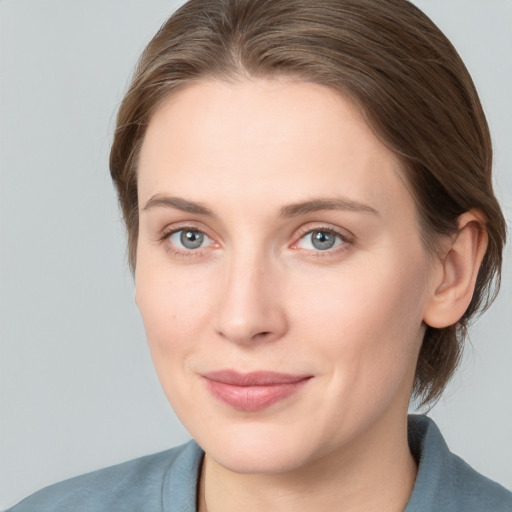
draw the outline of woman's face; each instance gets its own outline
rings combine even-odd
[[[165,393],[185,427],[213,459],[228,469],[240,472],[274,473],[297,469],[329,454],[352,453],[353,449],[372,449],[395,431],[404,427],[417,358],[424,331],[423,314],[432,289],[428,257],[421,245],[415,203],[401,179],[397,157],[378,140],[355,106],[333,91],[309,82],[247,80],[232,84],[207,80],[187,87],[167,100],[151,119],[140,156],[139,183],[140,228],[137,254],[136,300],[142,314],[154,362]]]

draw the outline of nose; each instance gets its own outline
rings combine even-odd
[[[274,341],[282,337],[288,328],[284,302],[281,292],[281,281],[278,269],[273,267],[268,258],[260,257],[253,253],[234,256],[226,263],[224,287],[219,296],[217,320],[217,334],[225,339],[237,344],[250,344]]]

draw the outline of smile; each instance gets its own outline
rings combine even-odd
[[[294,375],[271,372],[254,372],[242,374],[231,370],[222,370],[207,373],[203,375],[209,390],[214,397],[237,410],[251,412],[264,409],[296,393],[312,377],[308,375]]]

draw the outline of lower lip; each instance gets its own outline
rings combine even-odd
[[[299,381],[290,383],[269,384],[254,386],[239,386],[206,379],[206,381],[209,391],[217,398],[237,410],[251,412],[264,409],[272,405],[289,397],[298,391],[309,379],[309,377]]]

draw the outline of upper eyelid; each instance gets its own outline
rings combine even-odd
[[[346,229],[341,228],[330,225],[323,224],[319,225],[314,225],[314,223],[308,224],[298,229],[296,236],[295,234],[296,242],[301,238],[310,233],[317,231],[324,231],[328,232],[333,233],[339,236],[344,240],[349,242],[354,240],[355,236],[351,232]]]
[[[165,227],[160,230],[160,235],[162,239],[166,238],[175,233],[181,231],[187,230],[200,232],[212,240],[212,236],[208,235],[208,230],[198,226],[194,223],[189,221],[182,224],[181,223],[169,225]]]

